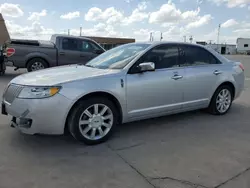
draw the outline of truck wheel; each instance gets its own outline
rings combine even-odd
[[[118,112],[115,106],[111,101],[104,98],[99,97],[95,97],[80,101],[78,103],[74,108],[72,112],[69,117],[68,125],[69,131],[73,137],[77,140],[81,141],[88,145],[93,145],[98,144],[107,140],[111,136],[114,131],[116,126],[118,123]]]
[[[30,60],[27,64],[27,68],[28,72],[32,72],[34,71],[43,69],[48,68],[48,65],[46,61],[40,58],[34,58]]]

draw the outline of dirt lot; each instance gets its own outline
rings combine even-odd
[[[231,188],[250,188],[250,182],[250,88],[250,56],[229,56],[229,58],[242,61],[246,69],[246,79],[245,90],[239,99],[235,101],[230,112],[224,116],[214,116],[198,111],[133,123],[121,126],[119,130],[110,141],[101,145],[89,147],[74,141],[71,137],[59,136],[55,137],[45,136],[27,136],[8,126],[10,117],[0,116],[0,188],[108,188],[151,188],[155,187],[164,188],[197,188],[208,187]],[[6,75],[0,78],[0,95],[10,79],[23,71],[14,72],[9,68]]]

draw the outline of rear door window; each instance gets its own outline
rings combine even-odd
[[[63,38],[62,41],[62,49],[65,50],[77,51],[79,50],[78,45],[78,41],[77,39],[69,38]]]
[[[214,64],[218,64],[218,60],[209,52],[206,50],[202,48],[194,46],[184,46],[184,45],[180,47],[180,66],[194,66],[205,65]]]

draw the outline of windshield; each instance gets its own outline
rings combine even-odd
[[[127,64],[139,54],[143,51],[148,47],[151,45],[149,44],[140,44],[132,43],[130,44],[126,44],[112,49],[98,56],[87,63],[86,66],[98,68],[103,69],[120,69],[124,68]]]

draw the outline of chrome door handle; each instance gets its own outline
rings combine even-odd
[[[184,77],[180,75],[175,75],[171,78],[175,80],[181,79]]]
[[[213,73],[215,75],[223,74],[222,73],[222,71],[215,70]]]

